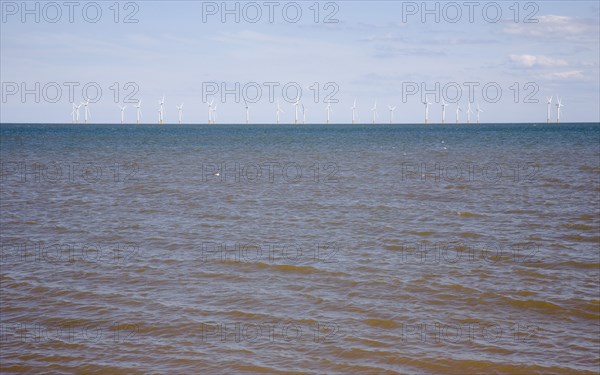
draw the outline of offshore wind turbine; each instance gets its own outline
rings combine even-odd
[[[176,106],[176,107],[178,111],[178,123],[181,124],[182,120],[182,111],[184,103],[183,104],[182,102],[180,106]]]
[[[456,122],[458,125],[459,121],[459,112],[462,112],[462,109],[460,107],[460,103],[457,103],[456,116]]]
[[[302,116],[303,120],[302,121],[303,124],[305,124],[306,116],[305,108],[304,104],[301,104]]]
[[[445,122],[445,115],[446,107],[450,104],[445,103],[444,99],[442,99],[442,124],[446,123]]]
[[[249,107],[247,101],[244,99],[246,114],[246,124],[249,124]]]
[[[72,103],[72,113],[71,111],[72,119],[72,123],[75,123],[76,119],[76,107],[74,103]]]
[[[397,107],[398,106],[391,107],[393,106],[388,106],[390,113],[390,124],[394,123],[393,122],[393,114]]]
[[[76,115],[76,123],[79,123],[80,115],[80,114],[79,110],[82,104],[78,104],[80,105],[75,105]]]
[[[547,98],[547,123],[550,123],[551,115],[551,105],[553,97],[552,95],[550,98]]]
[[[354,103],[352,107],[351,106],[352,114],[352,124],[355,124],[355,112],[357,108],[356,103],[356,99],[354,99]]]
[[[295,124],[298,124],[298,114],[299,98],[299,94],[296,99],[295,103],[293,103],[293,104],[295,108]]]
[[[329,101],[326,108],[327,112],[326,123],[329,124],[330,122],[331,107],[331,103]]]
[[[478,102],[477,104],[477,109],[476,107],[477,117],[477,124],[481,123],[480,122],[480,113],[484,112],[484,111],[480,109]]]
[[[560,123],[560,111],[561,107],[563,107],[561,100],[560,100],[557,95],[557,105],[556,103],[557,111],[557,124]]]
[[[212,123],[215,124],[216,124],[216,118],[218,103],[217,103],[212,110]]]
[[[124,106],[119,106],[121,114],[121,122],[119,123],[123,124],[124,122],[124,111],[127,106],[126,105]]]
[[[280,122],[280,113],[286,113],[280,108],[280,104],[278,99],[277,101],[277,105],[276,116],[277,122],[275,123],[279,124]]]
[[[164,93],[162,98],[159,102],[160,107],[159,112],[159,124],[163,124],[164,122],[164,108],[165,96]]]
[[[433,104],[431,103],[425,97],[425,101],[423,103],[425,106],[425,124],[428,124],[428,111],[429,105]]]
[[[470,102],[468,102],[467,115],[467,123],[470,123],[470,114],[473,113],[474,113],[471,108],[471,106]]]
[[[89,109],[89,99],[84,103],[80,103],[84,105],[84,120],[87,125],[88,122],[88,118],[91,119],[91,115]]]
[[[212,104],[213,106],[214,99],[210,99],[212,100],[209,102],[207,100],[208,110],[208,124],[211,124],[212,122]]]
[[[375,100],[374,107],[370,109],[373,113],[373,124],[375,124],[376,118],[377,116],[378,118],[377,109],[377,103]]]
[[[136,106],[135,105],[136,111],[136,123],[138,124],[140,123],[141,113],[141,100],[138,100],[138,102]]]

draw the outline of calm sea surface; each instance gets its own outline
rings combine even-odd
[[[101,125],[4,125],[0,126],[1,183],[0,356],[2,373],[190,374],[195,373],[459,374],[474,373],[598,373],[600,366],[600,124],[398,125],[215,126]]]

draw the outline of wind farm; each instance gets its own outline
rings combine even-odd
[[[80,109],[83,108],[83,124],[89,124],[92,118],[90,113],[91,102],[87,100],[79,103],[72,102],[69,114],[71,124],[80,124]],[[546,97],[546,123],[550,124],[553,120],[553,107],[555,110],[556,124],[560,123],[564,105],[561,98],[556,95]],[[298,95],[292,100],[286,100],[294,109],[294,114],[291,123],[295,125],[311,123],[307,121],[308,108]],[[439,115],[440,121],[437,125],[444,125],[448,123],[446,110],[452,103],[456,105],[454,124],[461,124],[461,114],[463,110],[459,101],[449,102],[443,98],[438,102],[440,111]],[[472,124],[472,115],[475,115],[475,124],[481,124],[484,111],[478,100],[474,104],[469,100],[466,105],[466,119],[465,124]],[[387,109],[389,113],[388,123],[397,125],[408,124],[417,124],[420,122],[409,119],[395,119],[395,111],[404,107],[414,107],[414,103],[401,105],[388,105]],[[215,102],[214,97],[204,103],[207,107],[208,113],[207,124],[216,124],[219,103]],[[350,107],[346,107],[349,113],[350,124],[361,124],[359,113],[358,98],[354,98]],[[331,100],[327,101],[325,107],[325,115],[322,121],[316,121],[312,123],[329,125],[335,123],[332,116],[334,112]],[[157,122],[161,125],[165,124],[165,94],[157,101]],[[430,121],[431,116],[432,103],[427,97],[422,102],[424,113],[424,125],[436,125]],[[250,110],[250,104],[245,98],[239,107],[246,125],[251,125]],[[285,112],[278,98],[275,102],[275,124],[285,124],[286,120],[282,116]],[[137,99],[132,106],[135,110],[135,124],[142,124],[142,99]],[[370,124],[375,126],[379,121],[377,99],[369,109],[370,115]],[[183,124],[183,114],[184,102],[175,106],[177,113],[175,124]],[[127,124],[125,113],[127,105],[117,104],[120,112],[119,124]],[[195,122],[193,119],[189,124],[202,123],[202,121]],[[226,109],[231,112],[231,105]],[[552,104],[556,98],[556,104]]]

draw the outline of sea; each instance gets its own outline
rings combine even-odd
[[[0,124],[0,369],[1,373],[112,374],[597,374],[600,370],[600,123],[523,124],[281,125],[241,125]]]

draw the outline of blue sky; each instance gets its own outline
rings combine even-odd
[[[30,13],[24,12],[21,2],[3,1],[0,38],[2,94],[1,122],[71,122],[71,107],[68,82],[76,82],[72,92],[77,103],[85,100],[83,87],[87,84],[92,122],[115,123],[120,121],[119,103],[142,100],[142,122],[158,122],[158,100],[165,94],[165,122],[177,122],[176,104],[184,103],[183,123],[207,123],[206,89],[216,87],[217,123],[240,123],[246,118],[242,97],[237,104],[234,92],[249,94],[251,123],[275,123],[276,100],[281,102],[282,122],[293,123],[296,88],[300,86],[308,124],[325,122],[327,94],[333,100],[331,122],[350,123],[352,103],[356,98],[360,122],[372,122],[372,108],[377,101],[378,122],[389,122],[389,106],[397,106],[393,120],[400,123],[424,122],[423,90],[428,90],[429,122],[441,121],[441,99],[451,102],[446,111],[446,122],[454,122],[458,93],[463,123],[468,100],[482,108],[481,122],[546,122],[546,97],[560,95],[564,106],[561,111],[561,121],[600,121],[599,8],[597,1],[477,2],[338,1],[330,2],[227,2],[226,6],[234,11],[223,18],[223,1],[143,1],[118,3],[119,14],[116,18],[114,2],[73,2],[73,23],[69,19],[69,8],[61,2],[27,2]],[[135,122],[134,104],[126,103],[125,122]],[[39,93],[39,104],[34,93],[23,95],[23,88]],[[552,120],[556,117],[555,97],[552,103]],[[254,100],[257,85],[263,94]],[[223,86],[231,90],[226,96],[221,95]],[[273,23],[269,18],[269,9],[273,10]],[[103,91],[97,98],[95,86]],[[103,13],[95,17],[98,7]],[[58,86],[61,96],[56,98]]]

